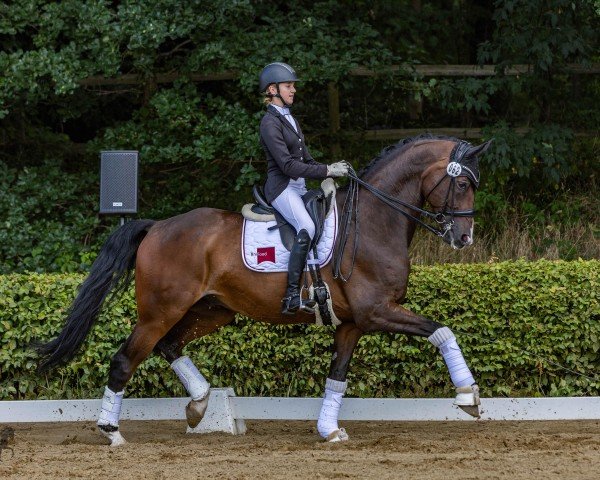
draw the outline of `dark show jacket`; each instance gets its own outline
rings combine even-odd
[[[276,110],[273,106],[269,105],[260,125],[260,141],[267,157],[267,178],[264,189],[266,199],[271,202],[283,192],[289,183],[290,179],[304,178],[323,179],[327,177],[327,166],[314,160],[306,147],[303,133],[296,118],[297,133],[293,127],[287,119]]]

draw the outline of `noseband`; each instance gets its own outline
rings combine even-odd
[[[444,237],[450,230],[454,224],[454,217],[474,217],[476,213],[475,209],[465,210],[454,210],[448,206],[453,205],[456,177],[465,176],[470,180],[475,190],[479,186],[480,176],[476,164],[466,165],[463,159],[465,153],[470,146],[468,142],[460,141],[455,146],[450,155],[446,173],[429,192],[425,198],[425,202],[437,187],[449,176],[450,180],[443,207],[440,212],[436,212],[417,207],[394,197],[371,185],[358,177],[354,169],[350,166],[348,176],[350,180],[349,190],[343,206],[340,224],[340,230],[333,259],[333,269],[334,277],[347,281],[351,276],[358,243],[358,194],[359,186],[363,187],[388,206],[440,237]],[[350,273],[345,278],[341,271],[341,263],[347,241],[349,236],[353,216],[355,220],[355,239]],[[435,221],[438,225],[437,227],[430,225],[404,209],[409,209]]]

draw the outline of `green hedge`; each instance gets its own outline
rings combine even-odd
[[[413,268],[406,307],[447,325],[453,329],[485,396],[600,395],[600,261],[519,262],[449,265]],[[0,277],[0,399],[100,397],[107,379],[110,358],[130,332],[135,319],[135,305],[131,292],[103,314],[85,344],[85,349],[73,362],[47,376],[35,376],[35,355],[25,347],[34,338],[49,339],[61,329],[65,311],[83,277],[79,275],[13,274]],[[330,361],[332,329],[312,326],[271,326],[239,318],[235,323],[189,345],[186,351],[214,386],[233,386],[239,395],[320,396]],[[361,338],[349,374],[349,395],[367,397],[452,396],[452,387],[442,358],[426,339],[386,334],[373,334]],[[127,395],[152,397],[185,395],[183,389],[165,361],[153,355],[142,364],[127,387]],[[562,369],[557,364],[591,378],[587,378]]]

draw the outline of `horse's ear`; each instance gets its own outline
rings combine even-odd
[[[493,141],[493,139],[491,139],[486,142],[480,145],[472,147],[469,148],[465,154],[465,158],[467,158],[477,156],[484,153],[488,150],[491,145]]]

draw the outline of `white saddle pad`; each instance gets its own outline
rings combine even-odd
[[[268,228],[276,224],[276,221],[264,222],[258,222],[244,219],[242,234],[242,243],[241,247],[244,264],[251,270],[261,272],[287,272],[290,254],[283,244],[278,229],[269,232]],[[326,218],[323,233],[317,247],[319,262],[320,266],[324,266],[331,260],[334,241],[337,233],[337,207],[335,204]]]

